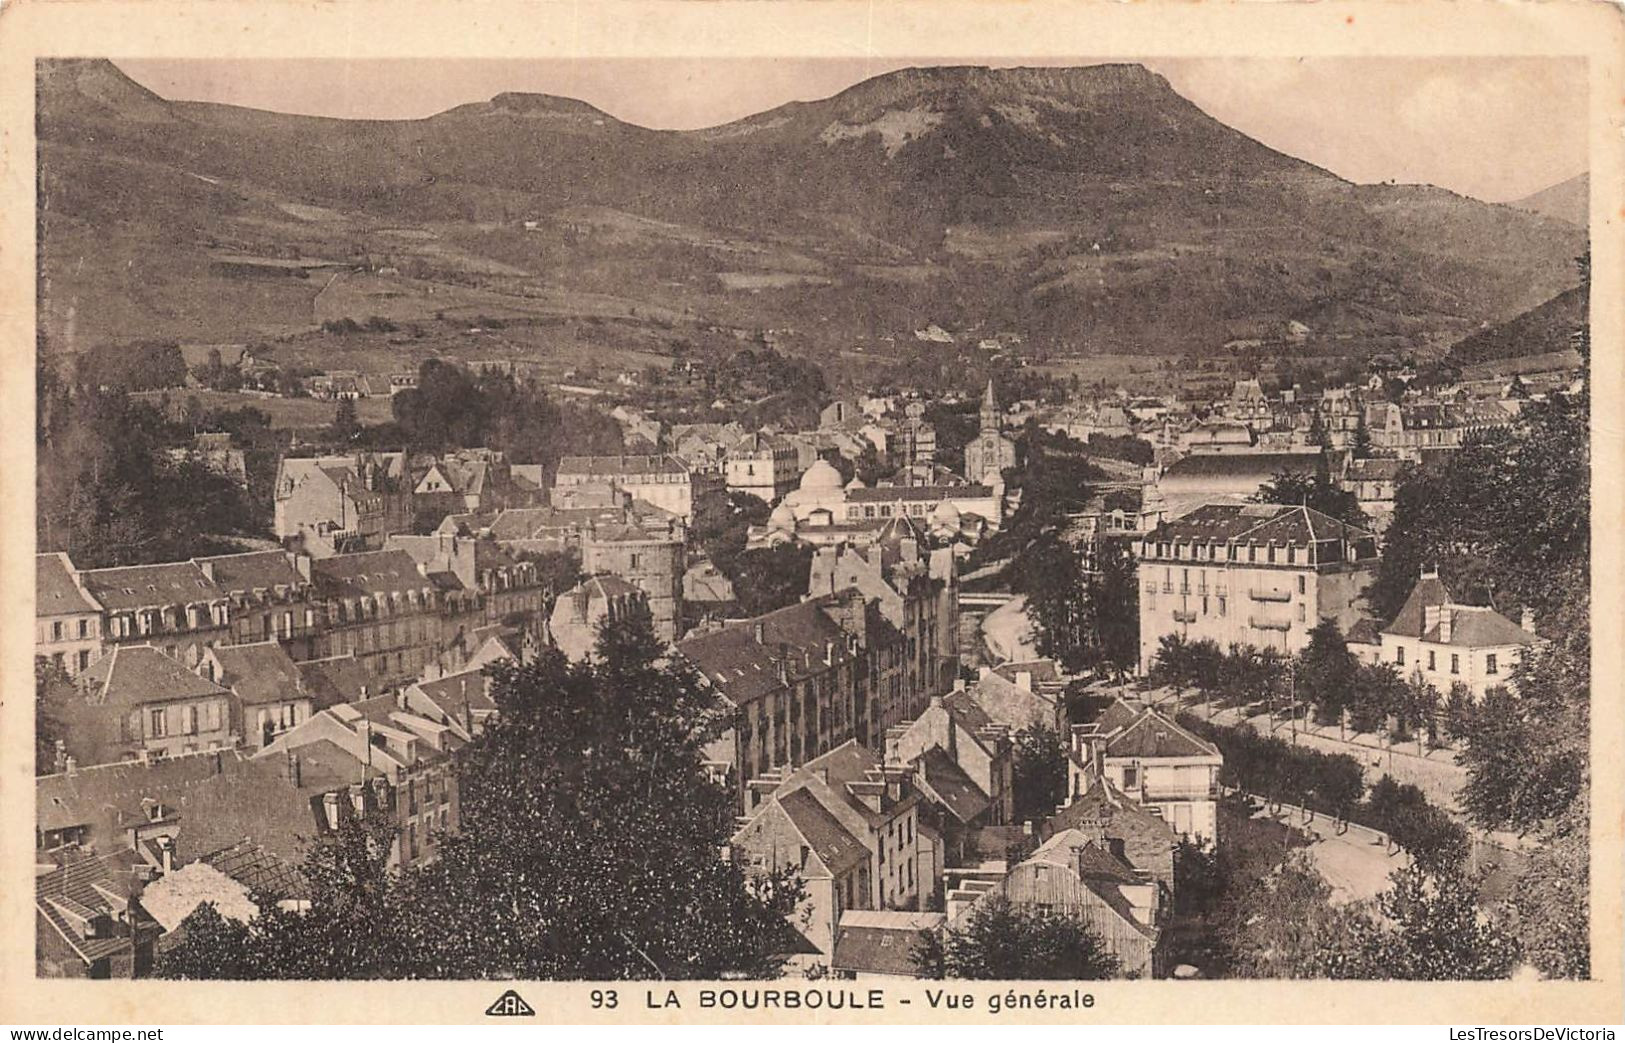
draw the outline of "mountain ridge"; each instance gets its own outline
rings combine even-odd
[[[827,351],[937,323],[999,325],[1065,349],[1208,353],[1297,319],[1337,351],[1439,345],[1530,308],[1571,286],[1584,235],[1556,220],[1421,187],[1356,185],[1232,130],[1178,94],[1162,76],[1133,63],[1063,69],[926,68],[891,71],[823,99],[791,103],[709,129],[659,132],[621,121],[579,100],[509,91],[415,121],[335,120],[157,98],[109,64],[80,64],[40,73],[41,194],[46,206],[42,260],[54,292],[43,301],[47,326],[62,334],[72,301],[77,331],[231,333],[229,316],[209,321],[163,286],[136,287],[89,244],[101,238],[174,272],[198,296],[229,289],[204,271],[192,242],[323,255],[404,257],[436,279],[474,280],[499,293],[609,294],[704,323],[794,328]],[[97,300],[96,284],[119,283],[117,317]],[[325,228],[292,216],[315,207],[337,215]],[[416,228],[414,244],[378,235],[389,228]],[[299,308],[272,327],[300,327]]]

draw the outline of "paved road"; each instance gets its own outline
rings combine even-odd
[[[1467,778],[1465,770],[1455,762],[1454,753],[1448,749],[1427,751],[1419,756],[1414,742],[1389,749],[1377,736],[1355,734],[1346,739],[1340,737],[1337,728],[1306,729],[1301,722],[1295,734],[1285,722],[1276,722],[1277,728],[1272,734],[1268,714],[1246,718],[1241,711],[1187,700],[1182,705],[1188,711],[1223,725],[1247,725],[1262,734],[1270,734],[1324,753],[1349,755],[1361,764],[1368,783],[1375,782],[1387,773],[1398,782],[1417,786],[1432,803],[1448,810],[1456,810],[1458,795]],[[1173,705],[1176,694],[1170,688],[1147,692],[1147,697],[1159,705]]]
[[[1306,816],[1302,809],[1286,806],[1273,814],[1266,805],[1254,814],[1255,819],[1268,817],[1309,834],[1313,840],[1305,850],[1332,890],[1331,900],[1337,904],[1369,899],[1388,889],[1391,872],[1408,864],[1409,856],[1401,852],[1390,853],[1386,838],[1380,832],[1352,824],[1340,834],[1334,819],[1323,815]]]

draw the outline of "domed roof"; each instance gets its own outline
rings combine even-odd
[[[961,512],[952,501],[944,499],[930,512],[929,519],[934,525],[957,525],[959,521]]]
[[[845,485],[845,489],[849,491],[856,489],[865,489],[869,487],[860,478],[855,475],[853,479]]]
[[[842,490],[843,481],[839,472],[827,460],[819,459],[804,473],[799,486],[799,490],[813,492],[833,492]]]
[[[797,519],[794,511],[790,504],[782,502],[774,508],[769,517],[768,524],[769,529],[793,531],[796,525]]]

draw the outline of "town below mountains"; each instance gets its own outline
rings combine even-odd
[[[320,119],[159,98],[103,60],[43,64],[39,90],[42,341],[53,355],[119,354],[138,341],[242,347],[284,371],[411,372],[427,357],[527,364],[552,383],[610,389],[618,377],[690,358],[709,365],[764,336],[855,390],[890,374],[987,362],[978,345],[998,342],[1016,363],[1117,371],[1144,357],[1226,362],[1253,348],[1315,368],[1387,353],[1431,362],[1462,338],[1536,308],[1578,284],[1572,260],[1585,251],[1584,177],[1511,205],[1493,205],[1425,185],[1357,185],[1259,144],[1205,114],[1137,64],[1058,69],[927,68],[882,75],[819,102],[795,103],[710,130],[660,133],[625,124],[578,101],[510,93],[421,120],[387,122]]]
[[[420,121],[359,124],[162,100],[103,62],[52,62],[40,81],[42,244],[36,586],[36,970],[50,977],[631,979],[1586,978],[1589,972],[1589,263],[1572,184],[1500,207],[1422,186],[1354,186],[1224,128],[1138,65],[1055,70],[913,69],[707,131],[656,134],[563,99],[509,94]]]

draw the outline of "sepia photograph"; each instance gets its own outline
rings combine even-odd
[[[1123,981],[1581,983],[1618,977],[1619,951],[1594,949],[1596,908],[1617,933],[1618,894],[1595,895],[1593,846],[1592,435],[1593,66],[1584,54],[1125,53],[1077,35],[1065,50],[863,54],[234,55],[57,48],[30,58],[33,364],[33,461],[33,778],[8,772],[12,865],[32,789],[34,982],[129,978],[141,983],[489,981],[486,1001],[450,1017],[535,1016],[543,983],[596,983],[592,1007],[654,1006],[670,981],[712,982],[711,1004],[760,1013],[763,982],[811,1013],[850,1014],[878,989],[1025,981],[1062,1017]],[[13,698],[7,747],[28,763]]]

